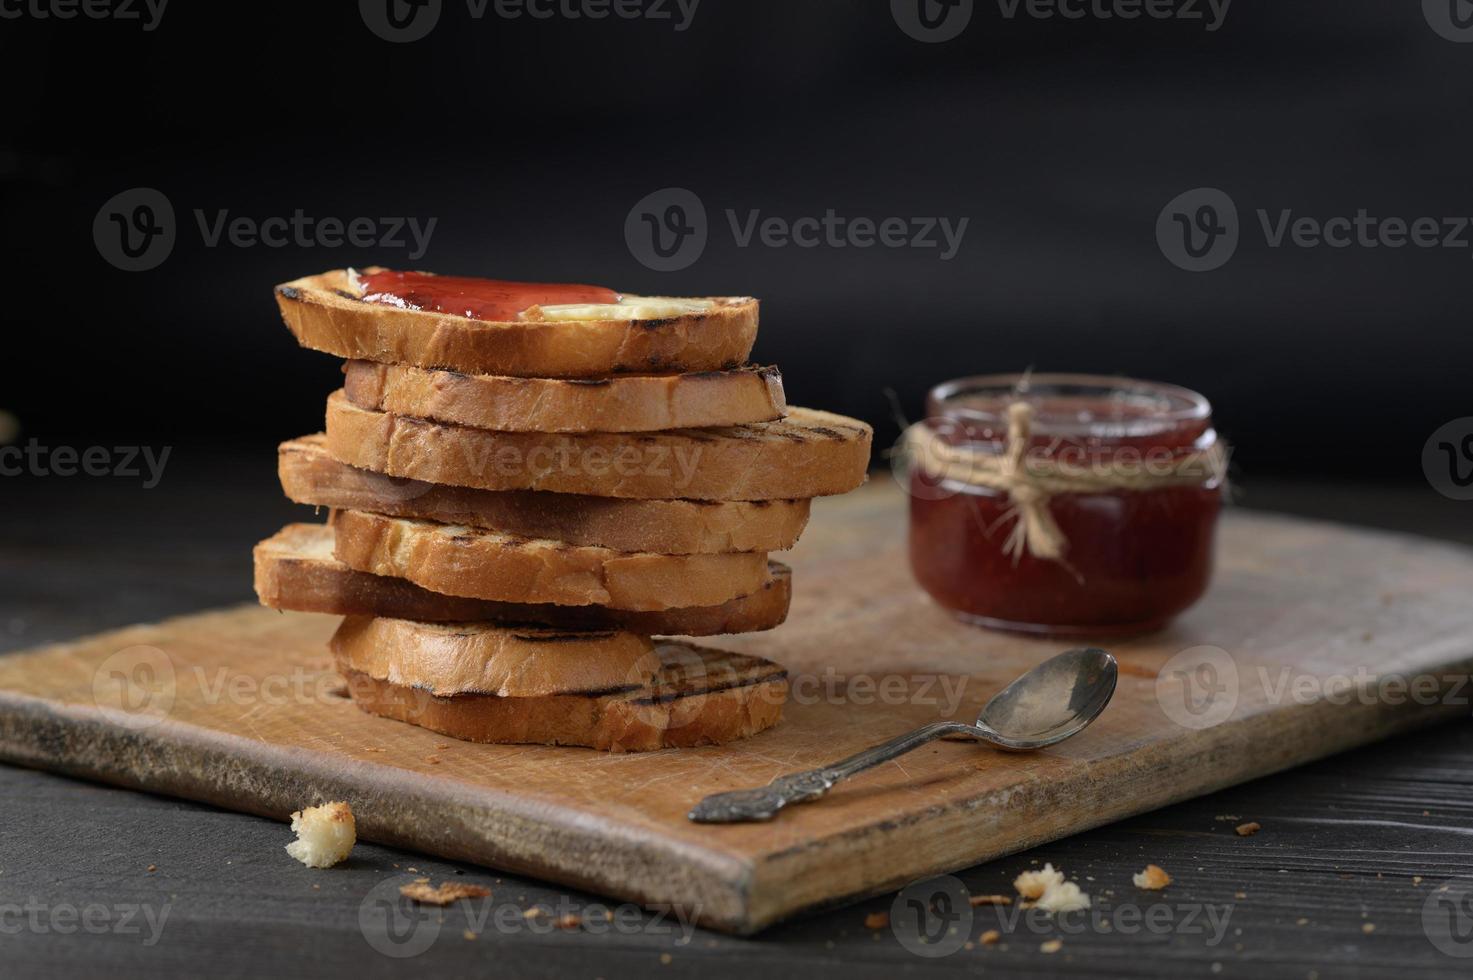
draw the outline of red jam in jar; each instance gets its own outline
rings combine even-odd
[[[515,321],[520,313],[534,306],[572,304],[611,304],[619,302],[619,293],[602,287],[568,284],[529,283],[381,269],[376,271],[359,273],[357,277],[364,301],[420,310],[457,315],[485,321]]]
[[[966,621],[995,628],[1055,635],[1118,635],[1159,629],[1203,596],[1211,578],[1215,530],[1225,478],[1226,449],[1217,440],[1207,399],[1186,389],[1154,383],[1083,375],[996,375],[956,380],[934,388],[928,399],[928,419],[907,432],[904,477],[910,493],[910,559],[915,578],[936,601]]]

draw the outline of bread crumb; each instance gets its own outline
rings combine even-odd
[[[982,945],[987,946],[991,946],[997,944],[1001,938],[1000,930],[990,929],[983,932],[979,938]]]
[[[477,939],[479,934],[473,930],[467,929],[462,932],[463,938],[467,941],[473,941]]]
[[[1145,890],[1160,890],[1172,883],[1172,877],[1160,867],[1154,864],[1148,864],[1144,870],[1133,875],[1133,882],[1136,887]]]
[[[1024,872],[1015,879],[1014,886],[1022,897],[1033,901],[1031,906],[1054,914],[1090,908],[1090,898],[1073,882],[1067,882],[1063,874],[1052,867],[1051,863],[1046,863],[1042,870]]]
[[[662,965],[667,965],[671,963],[673,958],[670,953],[662,953],[660,956],[660,961]]]
[[[418,903],[439,906],[444,906],[461,899],[487,897],[491,895],[491,891],[483,886],[459,883],[445,882],[437,887],[432,887],[426,882],[417,881],[400,887],[400,894]]]
[[[873,930],[885,929],[890,924],[890,915],[885,910],[866,914],[864,921],[865,928]]]
[[[1004,895],[978,895],[969,897],[969,904],[974,907],[986,905],[1010,905],[1014,902],[1011,897]]]
[[[308,867],[325,868],[335,865],[347,857],[356,841],[355,819],[350,806],[344,802],[332,802],[291,813],[291,828],[299,838],[285,846],[287,853]]]
[[[1040,951],[1047,954],[1051,954],[1057,952],[1061,949],[1063,944],[1061,939],[1054,939],[1041,943],[1040,947]]]
[[[1091,902],[1089,896],[1083,892],[1075,882],[1066,882],[1056,887],[1045,891],[1044,895],[1034,902],[1034,907],[1052,913],[1062,913],[1090,908]]]
[[[1246,837],[1257,833],[1261,828],[1261,824],[1251,821],[1239,825],[1235,827],[1235,831],[1239,836]]]
[[[1248,895],[1245,891],[1239,891],[1234,893],[1234,898],[1240,900],[1247,899]]]
[[[1421,875],[1414,875],[1412,878],[1413,885],[1420,885],[1423,879]]]
[[[567,913],[557,919],[554,924],[556,928],[564,930],[570,930],[578,928],[582,923],[580,916],[575,913]]]
[[[153,873],[157,871],[157,866],[154,864],[150,864],[146,869],[146,873]]]
[[[1361,928],[1363,933],[1369,935],[1375,931],[1376,927],[1374,923],[1367,922],[1362,924]]]
[[[1296,925],[1300,926],[1304,926],[1309,923],[1309,919],[1306,917],[1301,917],[1296,920]]]
[[[524,919],[530,919],[537,918],[547,913],[540,907],[533,907],[525,910],[523,913]]]
[[[1025,871],[1014,880],[1014,887],[1023,898],[1032,899],[1041,898],[1049,887],[1060,885],[1065,881],[1062,873],[1054,869],[1049,862],[1040,871]]]

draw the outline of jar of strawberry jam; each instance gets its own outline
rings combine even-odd
[[[1056,374],[982,376],[946,382],[929,393],[927,420],[909,428],[902,443],[900,475],[910,491],[910,559],[917,582],[939,603],[965,621],[995,628],[1055,635],[1118,635],[1159,629],[1201,597],[1211,578],[1215,530],[1225,479],[1227,453],[1213,429],[1209,402],[1199,394],[1175,386],[1107,377]]]

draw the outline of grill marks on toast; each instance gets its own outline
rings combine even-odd
[[[353,616],[345,618],[329,644],[340,664],[396,685],[443,696],[472,694],[514,698],[604,694],[615,690],[636,691],[645,689],[662,665],[648,637],[611,631],[596,633],[568,633],[550,643],[548,631],[532,634],[491,623],[462,627],[377,617]]]
[[[571,630],[621,630],[648,635],[701,636],[761,631],[777,627],[785,620],[791,597],[791,571],[780,563],[768,562],[768,580],[757,592],[716,605],[645,612],[617,610],[596,606],[567,606],[508,603],[443,595],[401,579],[353,570],[333,557],[334,537],[331,527],[318,524],[293,524],[255,547],[255,586],[262,603],[272,608],[339,615],[366,615],[434,622],[468,622],[495,621]]]
[[[779,666],[757,658],[663,640],[655,648],[662,665],[648,688],[637,692],[520,698],[468,694],[440,697],[389,682],[339,662],[354,701],[362,710],[470,741],[506,743],[524,742],[582,746],[615,751],[639,751],[722,743],[753,735],[778,723],[787,694],[786,672]]]
[[[597,605],[634,611],[653,611],[690,606],[714,605],[758,591],[766,580],[767,559],[763,552],[675,556],[570,546],[563,542],[522,538],[501,533],[349,510],[334,513],[335,558],[358,571],[403,578],[433,591],[472,598],[521,603],[532,602],[574,606]]]
[[[648,691],[630,699],[639,704],[666,704],[685,698],[722,691],[786,681],[786,670],[773,662],[732,652],[673,643],[663,643],[658,650],[663,665]]]
[[[666,554],[715,553],[733,551],[780,551],[793,547],[805,526],[811,509],[809,500],[717,501],[679,499],[639,500],[517,490],[484,490],[405,479],[341,463],[328,451],[326,436],[312,435],[282,443],[278,456],[279,475],[286,496],[300,503],[335,509],[360,509],[397,517],[418,518],[626,551],[651,551]]]
[[[861,422],[814,410],[793,407],[785,419],[748,425],[664,431],[633,439],[618,433],[551,434],[491,431],[418,419],[360,408],[339,391],[327,400],[327,446],[332,455],[350,465],[397,477],[490,490],[537,490],[620,498],[661,499],[672,497],[730,501],[807,498],[847,492],[864,483],[873,431]]]

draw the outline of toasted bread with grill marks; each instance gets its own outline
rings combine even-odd
[[[760,590],[767,580],[767,559],[763,552],[673,556],[568,545],[558,541],[522,538],[460,525],[447,525],[349,510],[334,512],[335,558],[358,571],[404,578],[436,593],[499,601],[580,606],[597,605],[623,610],[648,611],[719,604]]]
[[[756,592],[716,605],[643,612],[610,609],[606,607],[511,603],[442,595],[403,579],[356,571],[333,557],[334,537],[331,527],[319,524],[292,524],[255,547],[255,589],[263,605],[278,609],[346,616],[361,615],[434,622],[494,622],[529,623],[565,630],[621,630],[644,635],[701,636],[769,630],[785,621],[791,598],[791,569],[778,562],[768,563],[768,581]]]
[[[389,618],[352,616],[345,618],[329,644],[337,657],[348,659],[357,669],[396,684],[443,696],[478,694],[517,698],[643,690],[662,666],[649,637],[615,630],[571,631],[488,623],[439,624]]]
[[[532,377],[595,377],[624,372],[689,372],[727,370],[747,362],[758,328],[758,300],[748,297],[713,297],[704,310],[657,318],[545,319],[534,306],[514,321],[490,321],[366,301],[346,269],[301,278],[275,287],[276,300],[285,323],[302,346],[342,357],[478,374]]]
[[[658,641],[655,647],[663,666],[646,689],[632,692],[516,698],[469,694],[444,697],[390,682],[381,671],[339,653],[336,663],[357,706],[367,712],[422,727],[448,736],[475,742],[583,746],[612,751],[641,751],[724,743],[757,734],[779,722],[789,689],[784,669],[762,659],[670,641]]]
[[[279,476],[286,495],[296,502],[334,509],[354,509],[479,527],[527,537],[546,538],[625,551],[679,554],[788,550],[796,543],[807,522],[811,506],[807,499],[748,501],[643,500],[533,491],[490,491],[396,478],[340,462],[327,451],[325,437],[316,434],[282,443],[278,454]]]
[[[786,406],[780,374],[776,368],[749,366],[733,370],[674,374],[635,374],[573,379],[475,375],[397,364],[391,365],[359,360],[346,362],[344,390],[349,401],[361,408],[498,431],[533,432],[635,432],[742,424],[782,419]]]
[[[750,425],[631,434],[592,433],[562,434],[497,432],[418,419],[356,407],[340,390],[329,397],[326,422],[327,450],[343,463],[396,477],[490,490],[536,490],[638,499],[761,500],[803,498],[844,493],[864,483],[873,430],[857,420],[809,409],[792,408],[784,420]]]

